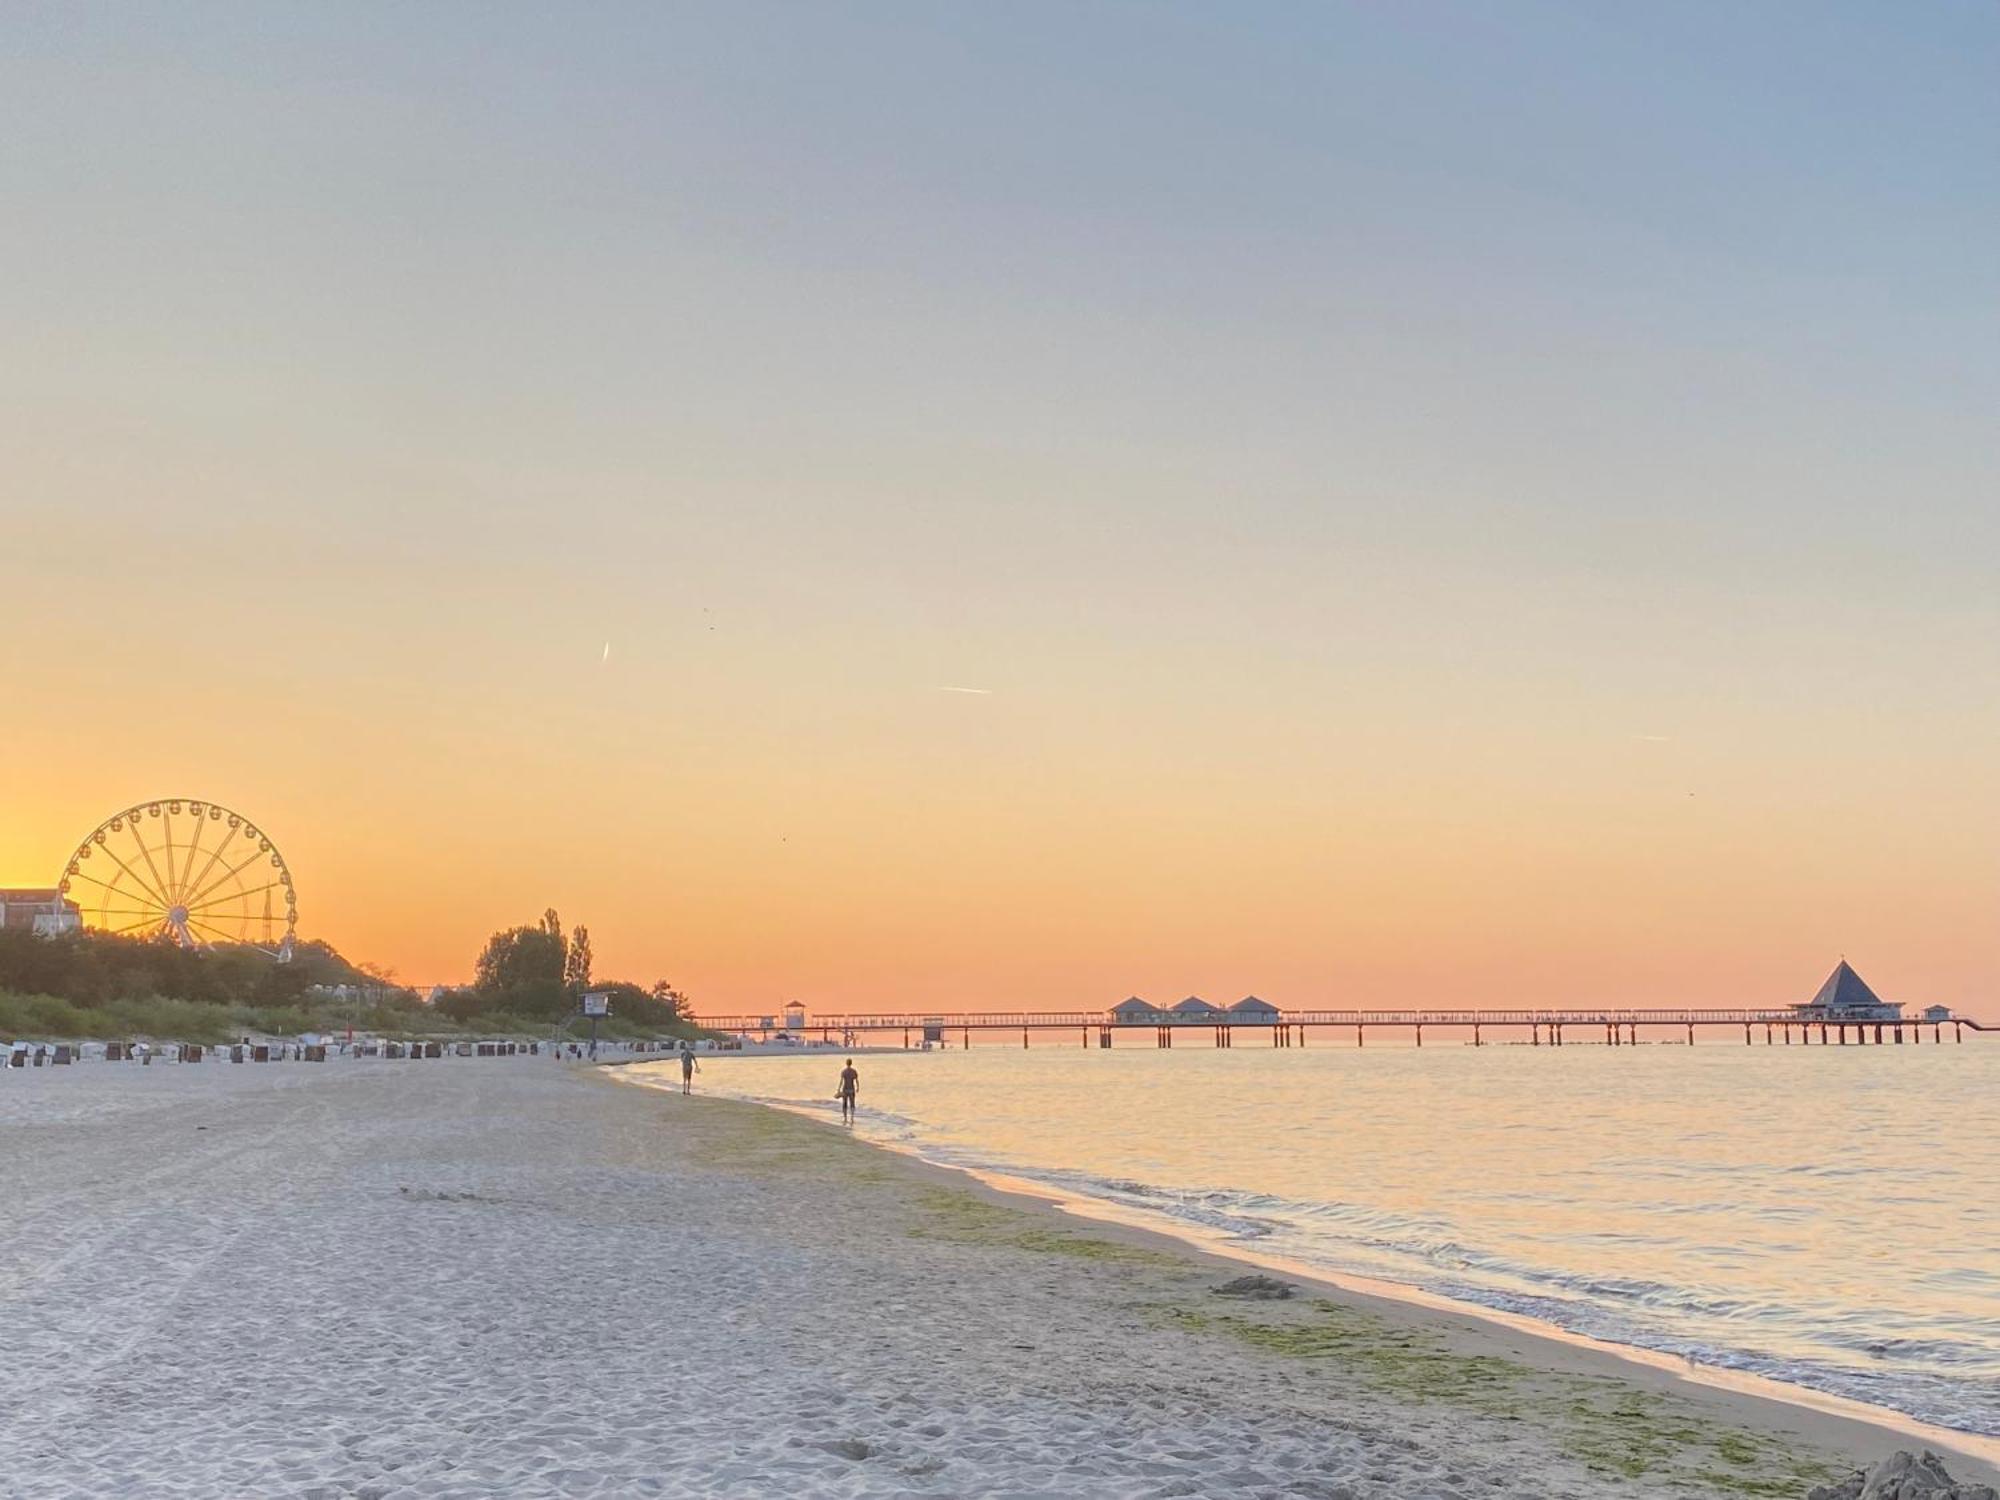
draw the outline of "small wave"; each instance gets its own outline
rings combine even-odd
[[[1828,1343],[1864,1354],[1872,1359],[1986,1370],[1990,1378],[2000,1373],[1994,1369],[1996,1363],[1991,1344],[1981,1345],[1961,1340],[1935,1337],[1889,1336],[1859,1330],[1852,1332],[1829,1331],[1821,1335]]]
[[[1181,1189],[1162,1188],[1128,1179],[1099,1177],[1081,1173],[1010,1165],[996,1168],[1017,1176],[1124,1206],[1203,1226],[1236,1239],[1264,1239],[1288,1226],[1268,1212],[1285,1201],[1269,1195],[1211,1188]]]

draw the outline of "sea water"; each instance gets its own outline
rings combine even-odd
[[[1532,1316],[1572,1332],[1657,1350],[1870,1402],[1957,1429],[2000,1436],[2000,1039],[1953,1041],[1941,1045],[1776,1047],[1708,1039],[1691,1046],[1258,1046],[1245,1034],[1234,1049],[1044,1046],[861,1055],[860,1135],[934,1160],[1033,1180],[1192,1236]],[[702,1089],[832,1114],[840,1055],[705,1058]]]

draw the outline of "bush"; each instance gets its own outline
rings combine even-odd
[[[117,1000],[88,1006],[50,995],[23,995],[0,992],[0,1036],[45,1039],[121,1040],[142,1038],[214,1043],[226,1040],[256,1027],[236,1024],[241,1018],[233,1008],[175,999]]]

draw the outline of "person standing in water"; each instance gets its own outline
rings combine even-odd
[[[690,1045],[683,1043],[680,1054],[681,1071],[684,1095],[691,1093],[693,1075],[699,1070]]]
[[[840,1075],[836,1096],[840,1102],[843,1122],[852,1123],[858,1091],[858,1073],[850,1057]]]

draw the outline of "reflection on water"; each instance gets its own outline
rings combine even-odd
[[[1325,1268],[1413,1284],[1479,1304],[1526,1312],[1575,1331],[1777,1376],[1971,1431],[2000,1435],[2000,1047],[1974,1044],[1899,1048],[1631,1047],[1222,1050],[996,1048],[862,1057],[862,1133],[947,1163],[993,1167]],[[702,1076],[717,1091],[830,1110],[837,1057],[717,1058]]]

